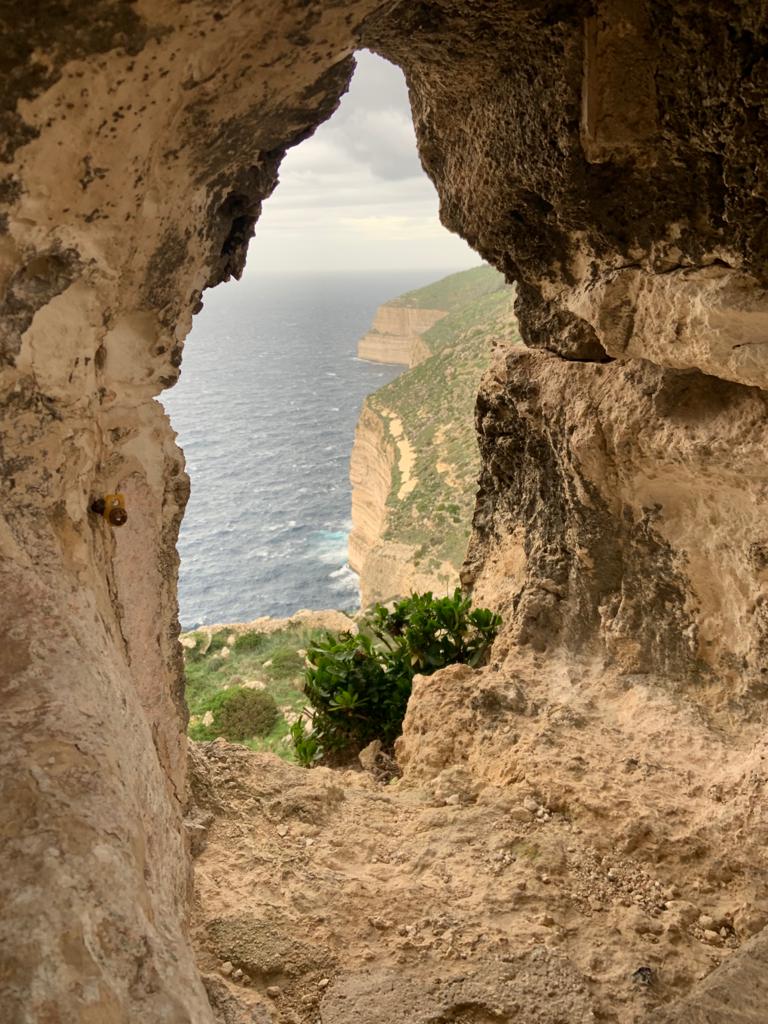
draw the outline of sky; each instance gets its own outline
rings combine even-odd
[[[268,270],[278,271],[435,269],[449,272],[478,265],[482,259],[463,240],[447,231],[439,222],[437,193],[419,163],[405,80],[400,69],[366,50],[356,54],[358,65],[349,90],[335,114],[312,137],[288,152],[280,168],[280,184],[265,205],[249,250],[246,274]]]

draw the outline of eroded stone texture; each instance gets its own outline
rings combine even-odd
[[[0,648],[3,717],[2,792],[7,815],[1,881],[4,968],[0,972],[0,1016],[10,1024],[211,1021],[211,1011],[186,943],[190,867],[181,825],[185,785],[185,715],[176,611],[176,535],[189,488],[182,457],[156,395],[178,378],[182,344],[203,289],[240,272],[261,201],[274,189],[280,157],[332,112],[350,77],[355,31],[377,3],[130,3],[102,0],[94,5],[32,3],[3,12],[3,55],[0,277],[0,385],[2,389],[0,599],[6,638]],[[130,519],[119,532],[87,510],[94,496],[123,491]]]
[[[397,754],[404,776],[383,786],[370,771],[309,770],[220,741],[194,746],[189,768],[205,842],[195,863],[194,939],[208,984],[241,1008],[241,1016],[220,1015],[225,1024],[246,1024],[266,1009],[276,1020],[304,1024],[409,1024],[414,1021],[478,1024],[612,1019],[619,1024],[760,1022],[764,937],[753,938],[768,921],[768,880],[761,868],[768,827],[764,802],[766,738],[763,724],[717,711],[718,685],[671,693],[654,679],[628,686],[620,675],[517,649],[480,671],[456,664],[430,677],[417,676]]]
[[[412,448],[403,446],[404,432],[399,419],[390,410],[388,418],[365,403],[357,423],[354,443],[350,459],[350,480],[352,485],[351,508],[352,529],[349,535],[348,559],[350,567],[359,574],[361,608],[367,608],[375,602],[386,602],[411,592],[440,591],[452,592],[459,584],[457,568],[445,560],[428,572],[414,563],[417,546],[386,538],[387,500],[392,484],[392,474],[395,466],[406,464],[410,473],[413,460]],[[394,435],[391,425],[394,421],[397,425],[398,435]],[[409,483],[418,487],[418,482],[412,477]]]
[[[469,572],[477,592],[507,613],[503,644],[561,651],[633,678],[722,681],[718,706],[759,720],[765,638],[764,436],[766,368],[766,5],[700,0],[599,1],[327,0],[150,2],[32,3],[3,9],[0,298],[2,616],[3,802],[10,823],[3,848],[3,1017],[13,1022],[208,1022],[213,1018],[185,939],[189,869],[180,830],[185,768],[175,596],[175,539],[188,488],[181,455],[155,396],[178,377],[182,345],[204,288],[241,272],[247,241],[284,153],[331,113],[352,72],[349,56],[362,41],[402,65],[408,77],[422,159],[440,191],[442,219],[519,283],[522,334],[541,352],[508,361],[484,385],[479,422],[486,459]],[[727,970],[703,993],[689,992],[690,1020],[726,1021]],[[118,534],[87,512],[92,496],[124,490],[130,521]]]
[[[440,189],[442,221],[462,234],[493,263],[521,280],[518,308],[525,340],[576,358],[597,358],[600,344],[612,355],[621,354],[631,335],[632,354],[755,384],[766,380],[766,355],[756,346],[747,359],[733,345],[759,341],[760,330],[736,326],[744,313],[756,325],[764,314],[766,243],[765,155],[766,21],[763,4],[633,2],[603,0],[597,3],[415,3],[373,21],[367,31],[373,47],[400,63],[408,74],[422,160]],[[711,347],[704,338],[690,339],[681,355],[676,324],[690,322],[691,281],[711,280],[707,267],[720,279],[717,287],[695,287],[694,331],[725,315],[730,330]],[[604,291],[622,291],[620,325],[605,315]],[[636,291],[653,295],[654,325],[635,303]],[[655,326],[664,321],[663,342]]]
[[[480,961],[470,967],[438,968],[431,977],[428,970],[401,968],[397,970],[364,970],[346,977],[322,1000],[320,1021],[324,1024],[395,1024],[407,1020],[417,1024],[432,1024],[435,1020],[460,1021],[464,1024],[488,1024],[497,1019],[526,1018],[545,1024],[554,1024],[565,1017],[574,1024],[590,1024],[594,1019],[582,980],[567,961],[542,947],[504,964]]]
[[[664,370],[646,361],[623,361],[610,364],[568,363],[548,353],[509,353],[501,357],[484,381],[478,402],[477,419],[484,469],[465,581],[474,586],[477,599],[499,603],[514,642],[551,650],[563,645],[573,653],[599,654],[606,664],[629,674],[655,672],[690,683],[705,672],[730,681],[734,698],[748,689],[763,696],[768,622],[765,616],[763,552],[766,526],[762,510],[768,483],[764,454],[768,437],[768,403],[765,392],[688,371]]]
[[[378,308],[371,328],[359,342],[357,351],[360,358],[379,362],[401,364],[412,368],[430,356],[430,350],[420,337],[447,313],[443,310],[414,308],[384,304]]]
[[[762,399],[757,391],[724,384],[766,385],[765,157],[766,21],[762,5],[634,3],[606,0],[597,4],[418,4],[372,19],[365,30],[374,47],[406,68],[422,158],[440,191],[442,219],[510,275],[520,278],[517,310],[525,340],[567,359],[570,365],[524,357],[484,386],[478,418],[485,463],[467,582],[496,559],[500,570],[479,594],[511,611],[516,642],[606,649],[630,671],[660,670],[685,679],[705,666],[730,673],[735,685],[759,684],[764,645],[762,577],[754,562],[763,542]]]

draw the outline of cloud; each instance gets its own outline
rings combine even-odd
[[[333,117],[319,128],[311,139],[289,151],[283,163],[281,178],[284,183],[293,182],[298,176],[309,177],[319,183],[322,178],[342,174],[368,175],[375,180],[389,182],[413,179],[426,180],[419,161],[404,79],[399,69],[380,58],[364,51],[358,54],[358,67],[349,90]],[[289,202],[291,197],[284,194],[290,190],[283,187],[283,202]]]
[[[249,260],[278,269],[312,269],[311,261],[318,261],[314,268],[402,267],[455,268],[476,265],[480,258],[461,240],[449,234],[439,223],[436,191],[422,170],[418,157],[404,78],[399,68],[364,50],[357,55],[358,68],[337,112],[309,139],[288,153],[280,169],[280,182],[273,196],[264,205]]]
[[[351,155],[382,180],[391,181],[424,176],[418,156],[415,135],[404,77],[400,69],[368,51],[361,51],[356,55],[357,68],[348,92],[335,115],[323,128],[325,134],[343,153]]]
[[[394,215],[376,215],[364,217],[343,217],[340,224],[357,232],[362,236],[373,241],[400,241],[409,242],[416,239],[433,239],[442,237],[444,230],[434,217]]]

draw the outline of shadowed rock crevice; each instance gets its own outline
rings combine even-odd
[[[632,265],[637,283],[675,266],[725,264],[728,283],[738,288],[746,273],[762,284],[763,202],[749,186],[765,174],[758,147],[766,129],[759,110],[764,68],[765,26],[754,10],[735,16],[730,5],[629,4],[612,0],[596,6],[546,3],[532,7],[486,4],[480,11],[453,4],[432,22],[420,7],[371,24],[370,45],[404,66],[409,79],[422,160],[441,193],[441,218],[509,276],[519,279],[521,328],[527,341],[569,354],[585,345],[599,358],[599,345],[615,356],[611,321],[596,312],[622,305],[622,317],[632,316],[634,293],[611,305],[601,285],[606,275]],[[674,295],[657,293],[659,317],[653,329],[642,322],[633,334],[633,355],[644,356],[659,323],[666,323],[665,351],[647,355],[664,366],[682,310],[673,308]],[[454,74],[446,75],[437,54],[444,33],[454,36]],[[747,151],[754,145],[756,164],[746,172]],[[755,384],[732,367],[724,376]],[[745,38],[757,48],[745,65]],[[694,358],[688,363],[718,374],[715,364],[704,365]],[[702,328],[708,316],[705,297]]]
[[[516,640],[541,649],[562,645],[574,652],[599,652],[606,664],[628,673],[655,672],[687,683],[711,671],[731,677],[735,694],[763,684],[762,650],[765,642],[760,584],[750,567],[763,526],[759,511],[765,476],[757,455],[764,443],[768,411],[764,392],[690,372],[662,370],[649,363],[572,364],[546,353],[507,354],[483,380],[476,417],[483,464],[472,542],[462,578],[480,601],[506,594],[506,621]],[[727,537],[707,526],[718,513],[726,516]],[[733,586],[712,587],[712,574],[732,579]],[[726,435],[736,428],[739,442],[726,443]],[[711,480],[718,478],[720,491],[713,493]]]
[[[525,343],[532,348],[540,348],[574,361],[609,362],[611,358],[602,346],[592,325],[582,319],[543,299],[540,290],[529,284],[519,283],[516,310],[520,322]]]
[[[619,458],[606,436],[602,405],[633,376],[624,368],[582,364],[577,374],[557,356],[508,356],[505,366],[487,376],[478,400],[477,421],[483,464],[473,538],[462,579],[486,597],[495,588],[509,588],[508,628],[514,624],[516,642],[542,650],[562,645],[575,652],[594,650],[596,642],[610,664],[615,646],[634,649],[627,671],[660,671],[688,677],[697,672],[695,652],[686,638],[693,624],[686,606],[690,587],[682,562],[654,526],[662,509],[629,503],[611,489]],[[649,607],[664,607],[665,614],[656,618],[645,613]],[[648,366],[645,389],[654,388],[654,370]],[[584,404],[562,401],[566,389],[571,400],[578,394]],[[624,416],[629,395],[622,393]],[[484,572],[496,582],[482,583]]]
[[[23,335],[32,322],[35,313],[63,291],[75,280],[82,268],[77,250],[71,249],[62,252],[52,251],[37,253],[11,277],[7,284],[0,309],[0,363],[12,363],[20,348]]]

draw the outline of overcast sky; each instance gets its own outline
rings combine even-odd
[[[462,240],[439,225],[437,193],[419,164],[404,77],[400,69],[365,50],[357,54],[358,66],[348,92],[336,113],[308,140],[288,152],[280,171],[280,183],[272,197],[266,201],[249,252],[247,272],[269,270],[430,269],[452,271],[480,264],[480,257]]]

